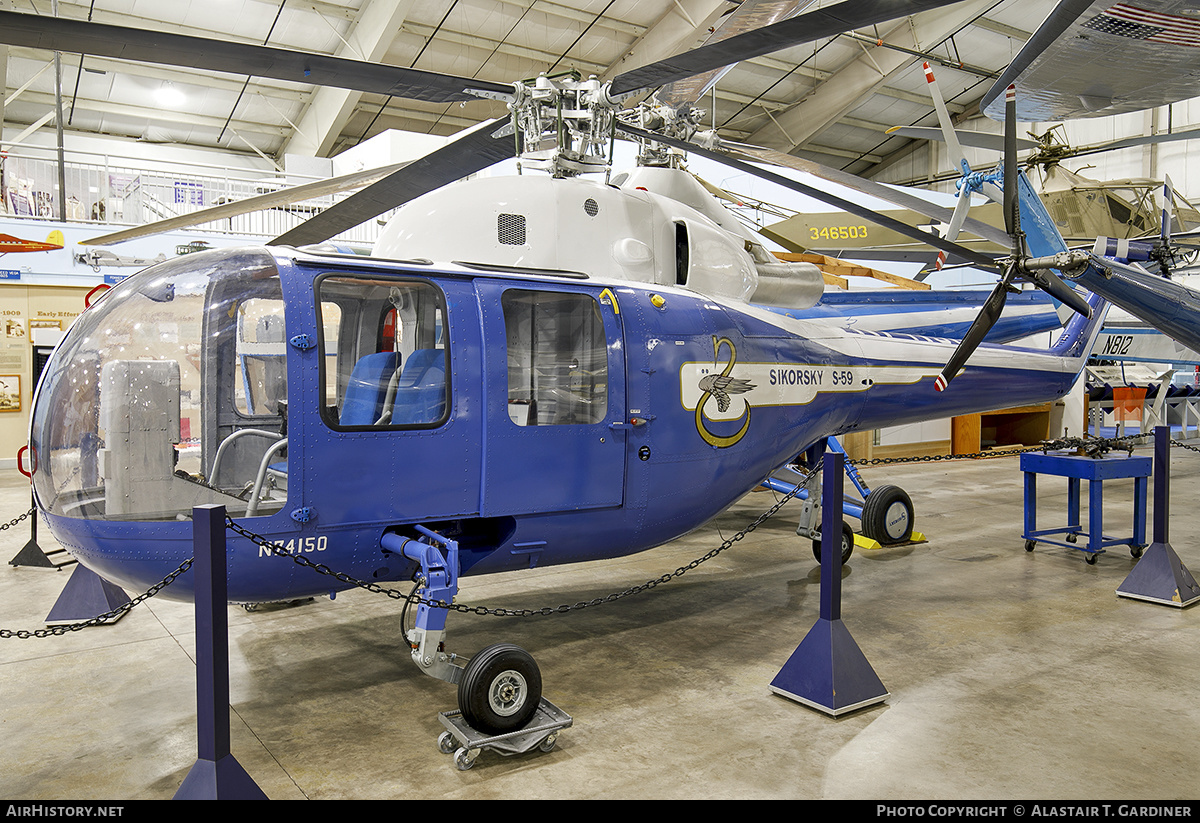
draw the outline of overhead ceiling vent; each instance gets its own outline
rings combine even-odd
[[[497,233],[499,243],[507,245],[526,245],[526,219],[525,215],[505,213],[498,214]]]

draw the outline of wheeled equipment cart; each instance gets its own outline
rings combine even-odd
[[[468,725],[459,710],[438,713],[439,720],[446,729],[438,738],[438,747],[441,752],[454,755],[454,763],[458,769],[464,771],[471,768],[479,754],[484,750],[494,751],[505,756],[527,753],[536,748],[547,753],[554,748],[560,731],[572,725],[572,717],[542,697],[539,705],[526,725],[519,729],[502,734],[488,735]]]
[[[1110,455],[1095,457],[1063,452],[1027,452],[1020,455],[1020,467],[1024,475],[1024,537],[1026,551],[1032,551],[1038,541],[1084,551],[1087,563],[1094,564],[1100,554],[1113,545],[1129,545],[1132,557],[1139,557],[1146,546],[1147,500],[1148,479],[1152,469],[1152,459],[1147,456],[1120,456]],[[1133,535],[1129,538],[1111,538],[1103,535],[1103,481],[1132,477],[1134,485]],[[1037,529],[1037,478],[1039,474],[1066,477],[1068,482],[1067,525],[1055,528]],[[1080,480],[1089,481],[1088,512],[1088,531],[1083,530],[1080,520]],[[1064,534],[1066,542],[1047,538]],[[1079,544],[1079,536],[1086,537],[1086,543]]]

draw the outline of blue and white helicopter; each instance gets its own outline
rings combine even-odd
[[[30,436],[36,504],[54,535],[83,565],[115,583],[141,591],[161,581],[192,554],[191,508],[220,503],[241,530],[229,540],[229,601],[242,604],[329,594],[358,582],[418,581],[424,600],[407,638],[420,670],[457,685],[464,716],[475,728],[499,732],[522,727],[539,704],[542,677],[529,654],[510,644],[496,644],[465,660],[444,649],[447,609],[462,577],[624,556],[664,544],[703,524],[816,443],[849,432],[1059,398],[1077,381],[1106,312],[1102,298],[1080,296],[1054,275],[1063,242],[1028,186],[1010,190],[1022,217],[1000,290],[1030,280],[1076,311],[1055,343],[1045,349],[979,344],[995,312],[979,320],[964,341],[856,330],[828,320],[790,318],[757,302],[800,306],[820,295],[809,270],[778,263],[689,177],[671,166],[644,166],[606,181],[604,156],[614,133],[723,158],[720,150],[647,129],[647,109],[621,112],[627,93],[747,56],[745,44],[731,37],[726,49],[625,74],[612,82],[548,77],[495,89],[471,80],[395,70],[415,93],[504,95],[514,112],[386,178],[267,247],[203,252],[161,263],[124,280],[77,320],[45,368],[34,402]],[[177,61],[211,50],[224,65],[259,66],[256,48],[0,12],[0,40],[35,31],[43,47],[90,51],[118,42],[128,55]],[[767,27],[776,47],[807,37],[937,5],[927,2],[847,3]],[[286,244],[319,242],[391,206],[411,190],[422,191],[389,224],[372,257],[321,253]],[[522,165],[550,172],[445,184],[514,152],[520,140]],[[339,578],[319,575],[278,555],[305,556],[339,572]],[[291,70],[319,83],[322,65],[296,59]],[[189,598],[192,582],[184,573],[162,595]]]

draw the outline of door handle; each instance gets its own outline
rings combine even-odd
[[[609,428],[614,430],[629,429],[643,426],[655,418],[653,415],[647,415],[645,416],[633,416],[625,421],[618,421],[610,422]]]

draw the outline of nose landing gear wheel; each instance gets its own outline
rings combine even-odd
[[[497,734],[518,729],[525,725],[536,710],[541,699],[542,687],[540,672],[531,654],[512,644],[495,644],[482,650],[468,662],[458,686],[458,703],[464,719],[474,728]]]
[[[854,545],[854,532],[847,522],[843,521],[842,526],[842,538],[841,542],[842,562],[844,564],[848,561],[852,554]],[[819,564],[821,560],[821,548],[822,542],[819,537],[811,541],[813,554]]]

